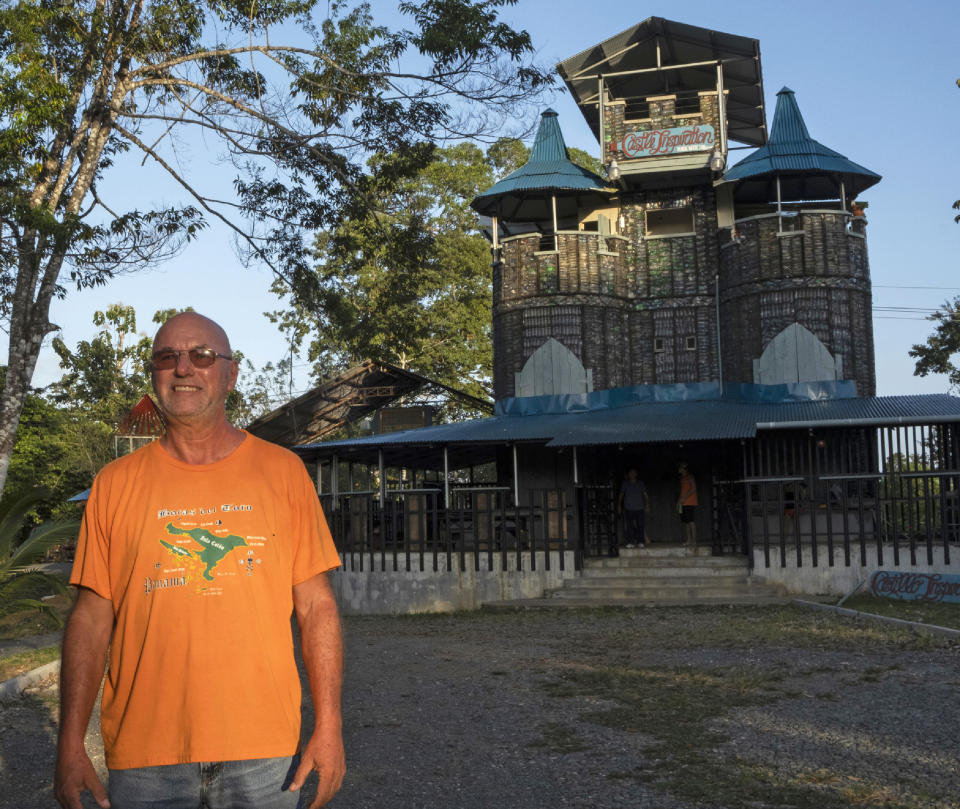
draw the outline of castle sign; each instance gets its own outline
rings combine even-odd
[[[960,602],[960,576],[952,575],[879,570],[873,574],[870,584],[872,595],[900,600],[911,600],[933,602]]]
[[[612,148],[620,152],[627,158],[638,158],[669,155],[688,152],[708,151],[714,149],[715,133],[713,125],[697,125],[692,126],[634,132],[626,134],[622,141],[612,144]]]

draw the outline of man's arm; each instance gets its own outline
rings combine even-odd
[[[88,724],[103,678],[107,651],[113,630],[114,614],[112,602],[81,586],[64,634],[60,679],[60,716],[55,785],[55,796],[63,809],[81,809],[80,795],[85,790],[90,790],[101,807],[110,807],[106,792],[86,752],[84,742]]]
[[[293,587],[293,598],[301,635],[301,645],[315,711],[315,728],[301,755],[301,760],[290,787],[291,791],[299,790],[312,770],[318,771],[319,779],[317,794],[309,809],[315,809],[326,804],[340,788],[346,770],[341,728],[342,641],[339,616],[334,595],[326,573],[321,573]]]

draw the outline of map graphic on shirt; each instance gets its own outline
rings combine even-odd
[[[172,522],[166,525],[167,532],[172,535],[187,535],[201,547],[193,550],[160,540],[163,546],[176,555],[193,559],[199,560],[205,567],[202,573],[203,578],[212,582],[214,578],[211,571],[232,551],[239,547],[247,547],[247,542],[242,536],[234,535],[218,536],[203,528],[184,529],[176,527]]]

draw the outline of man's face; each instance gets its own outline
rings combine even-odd
[[[170,423],[214,424],[223,421],[227,394],[234,388],[238,371],[237,363],[220,357],[208,368],[198,368],[191,363],[188,350],[198,348],[209,348],[220,354],[231,355],[229,343],[221,328],[205,317],[191,313],[184,313],[169,320],[158,332],[153,344],[153,354],[168,350],[181,352],[174,367],[169,369],[152,371],[153,386],[164,414]]]

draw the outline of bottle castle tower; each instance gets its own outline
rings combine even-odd
[[[810,138],[791,89],[780,90],[769,137],[766,130],[759,48],[757,40],[652,18],[561,63],[558,69],[602,147],[606,179],[574,165],[569,160],[555,111],[544,111],[529,162],[473,200],[475,211],[493,218],[494,278],[494,385],[496,398],[586,392],[633,385],[710,382],[770,384],[852,379],[861,397],[875,394],[871,293],[863,211],[856,197],[881,177]],[[734,143],[756,149],[728,170],[728,155]]]

